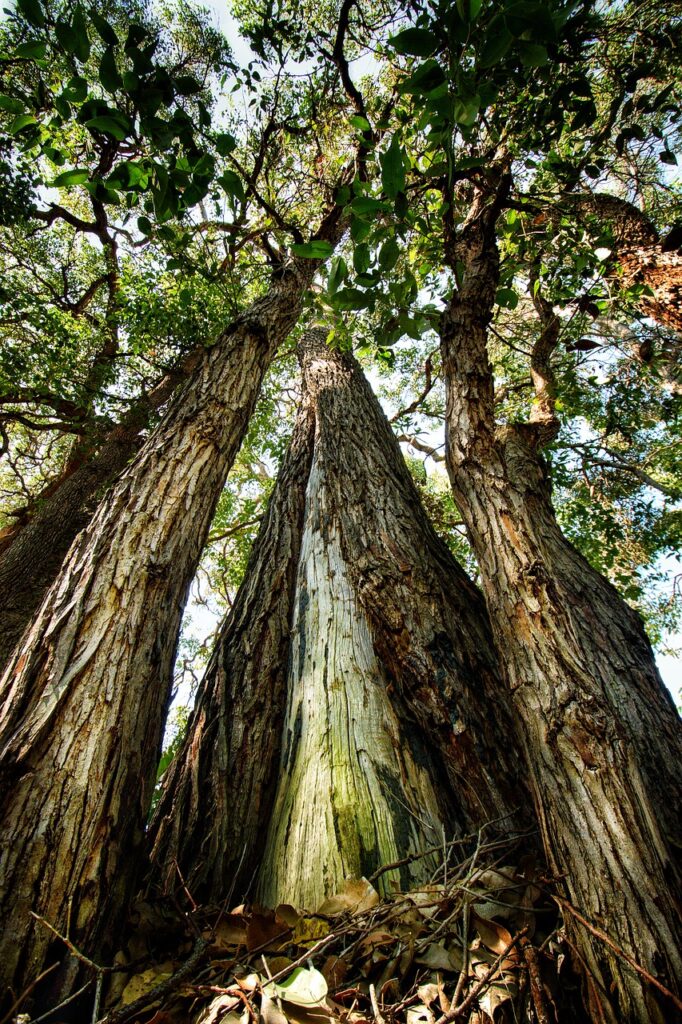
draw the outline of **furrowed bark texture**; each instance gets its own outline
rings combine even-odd
[[[268,521],[262,528],[246,578],[206,678],[188,736],[154,821],[156,868],[171,879],[176,860],[195,898],[223,900],[231,886],[241,898],[259,862],[258,895],[269,904],[291,901],[314,908],[349,875],[370,874],[382,864],[442,842],[442,835],[460,835],[505,814],[508,833],[527,820],[528,799],[523,786],[481,596],[432,530],[389,425],[354,359],[327,349],[324,331],[308,333],[303,349],[304,405],[293,439],[305,456],[306,473],[293,480],[291,451],[273,496]],[[266,608],[277,608],[273,654],[260,655]],[[393,877],[404,886],[430,875],[434,866],[427,859]],[[293,521],[282,502],[296,482],[296,542],[289,537]],[[270,537],[270,550],[262,550],[273,527],[283,538]],[[289,562],[273,567],[269,552]],[[223,808],[231,822],[217,822]]]
[[[170,890],[179,887],[177,864],[194,899],[219,902],[232,890],[238,903],[253,877],[271,811],[279,757],[281,731],[286,701],[286,682],[292,608],[308,480],[314,445],[314,415],[308,402],[303,404],[244,577],[199,688],[185,743],[166,774],[163,791],[149,829],[153,863],[151,880]]]
[[[166,403],[177,386],[195,368],[202,356],[203,347],[186,357],[177,371],[169,373],[107,437],[95,452],[74,458],[60,479],[49,486],[37,500],[26,521],[0,538],[0,592],[3,596],[3,614],[0,623],[0,673],[5,668],[11,654],[41,603],[49,586],[53,583],[76,534],[90,522],[101,493],[135,456],[144,441],[144,431],[153,412]]]
[[[612,229],[615,248],[613,255],[618,264],[625,285],[646,284],[652,293],[641,297],[640,306],[645,313],[662,325],[678,332],[682,331],[682,254],[678,251],[666,251],[654,226],[640,210],[626,201],[604,193],[586,194],[569,198],[580,214],[592,214]]]
[[[639,616],[621,600],[614,588],[565,540],[556,522],[538,449],[552,425],[539,422],[496,427],[493,414],[493,379],[486,348],[486,335],[498,279],[493,207],[481,210],[465,231],[459,256],[465,264],[464,280],[442,317],[441,335],[447,394],[447,462],[454,493],[476,552],[494,633],[521,732],[549,863],[564,882],[572,903],[665,986],[678,993],[682,976],[679,873],[682,740],[679,718],[660,679]],[[641,1024],[674,1020],[674,1008],[605,944],[566,914],[566,922],[592,977],[590,997],[593,1019]]]
[[[183,606],[223,483],[246,429],[266,369],[277,348],[295,322],[315,268],[314,261],[300,261],[281,274],[268,292],[222,335],[172,403],[166,415],[106,497],[88,527],[77,538],[58,577],[7,670],[0,713],[2,856],[0,863],[0,903],[4,925],[0,946],[0,977],[3,987],[33,981],[49,956],[64,957],[64,948],[50,951],[51,936],[28,916],[33,909],[90,955],[106,957],[137,872],[139,851],[158,758],[178,629]],[[60,992],[67,990],[75,972],[67,963],[59,980]]]

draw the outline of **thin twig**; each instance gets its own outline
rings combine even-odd
[[[30,1024],[39,1024],[54,1015],[56,1011],[73,1002],[78,998],[91,986],[93,979],[91,978],[74,993],[70,995],[58,1004],[39,1017],[31,1019]]]
[[[78,950],[71,940],[64,936],[45,919],[33,911],[30,911],[31,916],[43,925],[67,946],[72,955],[77,959],[98,973],[110,972],[112,968],[103,967],[97,964]]]
[[[378,1003],[375,987],[372,983],[369,986],[369,993],[376,1024],[386,1024],[385,1019],[381,1013]]]
[[[32,982],[26,988],[15,1001],[0,1021],[0,1024],[7,1024],[16,1011],[39,983],[41,981],[59,965],[55,962],[45,970]]]
[[[336,932],[328,935],[320,940],[296,960],[271,977],[269,982],[276,982],[289,974],[298,967],[301,966],[318,953],[332,941],[339,937],[344,932]]]
[[[611,948],[614,952],[629,964],[632,968],[672,1001],[678,1010],[682,1010],[682,1001],[629,955],[608,936],[605,932],[593,925],[585,918],[564,898],[554,895],[553,899],[563,908],[567,909],[585,928]]]
[[[151,1004],[163,998],[180,985],[182,981],[190,975],[206,954],[210,942],[201,937],[196,943],[190,956],[181,967],[168,978],[156,986],[145,995],[116,1011],[110,1013],[99,1021],[98,1024],[122,1024],[134,1017],[140,1012]]]
[[[93,1024],[97,1024],[99,1013],[101,1000],[103,980],[103,976],[102,972],[98,972],[92,1016],[91,1020]]]
[[[484,976],[471,990],[468,995],[459,1006],[453,1006],[448,1013],[444,1013],[436,1020],[435,1024],[448,1024],[465,1013],[492,982],[500,971],[502,964],[515,945],[524,937],[529,929],[525,928],[517,934],[499,955]]]

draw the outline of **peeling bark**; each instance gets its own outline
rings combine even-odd
[[[316,261],[300,260],[278,274],[266,296],[254,303],[206,352],[192,377],[175,397],[164,418],[104,499],[87,529],[76,538],[59,575],[8,668],[1,687],[0,728],[0,805],[3,809],[0,899],[4,928],[0,943],[1,985],[18,987],[36,978],[48,958],[64,959],[62,968],[51,975],[52,995],[67,992],[78,967],[28,915],[34,909],[90,956],[107,958],[138,869],[138,857],[157,764],[181,611],[223,484],[248,424],[267,365],[298,317],[303,295],[316,269]],[[337,223],[330,232],[337,240],[341,232]]]
[[[497,426],[493,414],[493,379],[485,342],[499,276],[494,227],[502,188],[492,203],[479,196],[463,233],[458,254],[465,267],[462,287],[454,293],[442,318],[441,338],[447,394],[446,457],[454,493],[478,558],[486,601],[524,746],[549,863],[564,883],[574,905],[642,966],[677,994],[682,976],[680,887],[682,730],[671,699],[662,684],[639,616],[563,537],[554,516],[540,449],[552,432],[553,406],[538,422]],[[673,1008],[614,952],[567,915],[567,924],[588,968],[591,1009],[595,1020],[635,1024],[672,1020]]]
[[[329,351],[320,331],[310,332],[303,347],[304,400],[295,433],[241,589],[204,680],[185,744],[169,776],[153,826],[155,875],[171,884],[176,860],[196,899],[222,901],[231,889],[241,898],[260,864],[257,887],[260,898],[271,904],[287,899],[313,908],[349,875],[369,874],[382,864],[441,842],[442,829],[452,838],[504,814],[507,834],[527,822],[528,801],[480,595],[431,528],[389,425],[358,366],[350,356]],[[393,878],[403,885],[428,877],[434,868],[427,858]]]

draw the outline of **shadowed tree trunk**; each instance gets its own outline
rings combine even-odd
[[[0,943],[0,978],[3,989],[34,980],[49,957],[64,958],[63,968],[51,975],[53,994],[67,992],[77,968],[43,926],[37,926],[28,914],[33,909],[64,934],[68,925],[73,943],[95,957],[107,957],[138,870],[137,850],[141,842],[154,779],[182,609],[221,489],[246,429],[267,365],[295,322],[317,265],[315,260],[299,260],[279,272],[266,296],[254,303],[204,355],[195,373],[174,399],[166,415],[110,491],[87,528],[76,538],[60,573],[7,669],[0,712],[0,805],[3,809],[0,897],[4,927]],[[342,229],[332,216],[325,226],[326,237],[336,242]]]
[[[652,652],[639,617],[564,538],[555,519],[540,450],[557,432],[550,358],[557,341],[560,322],[539,295],[536,303],[543,328],[530,365],[537,398],[530,422],[498,426],[494,419],[493,378],[485,343],[499,276],[494,224],[506,188],[503,180],[493,201],[478,194],[464,230],[449,255],[464,267],[462,282],[442,316],[441,335],[447,394],[447,462],[454,492],[478,559],[493,630],[522,735],[548,860],[558,877],[564,875],[567,893],[575,907],[661,983],[679,994],[682,975],[680,910],[681,787],[682,737],[679,718],[657,672]],[[591,1008],[595,1020],[641,1024],[674,1020],[674,1005],[609,947],[574,920],[566,908],[565,920],[588,968]]]
[[[12,652],[37,610],[48,588],[52,584],[77,533],[87,525],[104,490],[136,455],[145,439],[144,432],[153,413],[167,402],[175,389],[197,365],[205,350],[202,346],[190,353],[175,371],[171,371],[104,439],[96,449],[85,453],[79,450],[69,462],[63,474],[40,494],[25,520],[0,536],[0,591],[3,595],[3,614],[0,623],[0,673],[6,665]]]
[[[430,526],[391,429],[353,357],[328,350],[324,331],[312,331],[302,346],[304,396],[293,438],[239,594],[204,679],[185,743],[169,775],[153,824],[155,874],[173,885],[177,863],[195,899],[220,901],[232,890],[241,897],[258,867],[257,893],[270,906],[286,900],[314,908],[347,877],[373,873],[380,865],[442,843],[442,835],[460,835],[507,814],[503,829],[510,834],[527,820],[528,803],[481,597]],[[384,877],[404,885],[430,877],[434,866],[427,858]]]

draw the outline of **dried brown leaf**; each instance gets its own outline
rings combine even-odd
[[[340,892],[326,899],[318,909],[318,913],[325,916],[335,916],[346,912],[361,913],[374,907],[381,901],[378,893],[365,877],[358,879],[348,879]]]
[[[157,985],[166,980],[173,974],[174,965],[170,962],[152,967],[130,978],[123,991],[120,999],[121,1005],[127,1005],[145,996],[154,989]]]
[[[414,959],[417,964],[429,967],[434,970],[439,970],[452,971],[456,969],[449,952],[442,944],[434,942],[430,944],[426,950],[419,956]]]
[[[245,919],[240,915],[229,914],[222,917],[213,930],[213,939],[212,944],[220,950],[246,944],[247,933]]]
[[[280,949],[285,944],[284,938],[290,939],[291,928],[282,919],[277,919],[273,910],[254,909],[246,927],[246,944],[249,952],[256,950]]]

